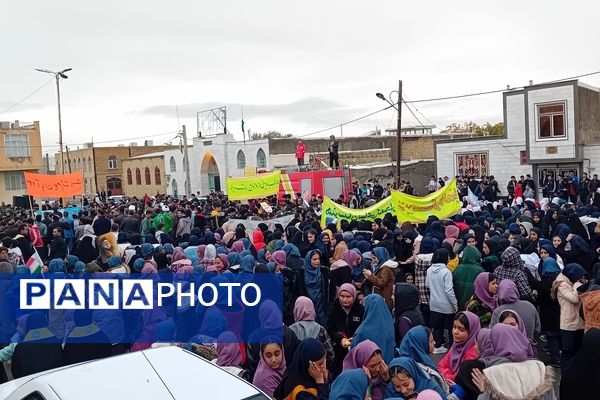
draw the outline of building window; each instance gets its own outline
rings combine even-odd
[[[156,166],[154,171],[155,177],[155,184],[157,185],[161,185],[161,172],[159,168],[157,167]]]
[[[127,170],[127,183],[128,185],[132,185],[133,184],[132,173],[131,169],[129,167]]]
[[[136,183],[137,185],[141,185],[142,183],[141,176],[141,172],[139,168],[136,168]]]
[[[257,168],[264,169],[267,167],[266,158],[265,152],[261,149],[259,148],[258,152],[257,153]]]
[[[5,151],[6,157],[10,158],[29,157],[29,144],[28,135],[24,134],[5,134]]]
[[[172,193],[172,195],[177,196],[178,192],[178,185],[176,180],[174,178],[171,183]]]
[[[92,162],[91,157],[88,157],[88,168],[89,172],[93,172],[92,166]]]
[[[176,162],[173,156],[171,156],[170,161],[170,171],[172,172],[176,172]]]
[[[8,192],[8,190],[22,190],[26,189],[26,185],[23,172],[21,171],[13,171],[11,172],[4,172],[5,180],[5,188]]]
[[[151,177],[150,170],[147,166],[145,169],[145,184],[147,185],[151,185]]]
[[[527,156],[527,152],[526,150],[522,150],[521,152],[520,150],[520,165],[527,165],[528,163]]]
[[[238,169],[242,169],[246,167],[246,159],[244,153],[243,154],[242,150],[239,150],[237,154],[237,167]]]
[[[111,169],[117,169],[117,157],[114,155],[110,155],[108,158],[108,168]]]
[[[456,157],[456,174],[465,177],[474,177],[479,178],[485,175],[486,177],[488,174],[487,166],[488,164],[488,153],[470,153],[468,154],[457,154]]]
[[[565,116],[566,103],[562,102],[560,103],[556,103],[540,105],[537,105],[538,119],[538,137],[542,139],[561,137],[566,137]]]
[[[183,158],[183,171],[186,171],[187,168],[186,163],[187,165],[187,160],[185,156]]]
[[[111,190],[113,195],[116,194],[120,194],[122,188],[121,179],[122,178],[118,178],[112,177],[107,179],[107,190]],[[117,193],[114,192],[117,191]]]

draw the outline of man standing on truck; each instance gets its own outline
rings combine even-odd
[[[335,169],[339,169],[339,155],[338,151],[339,147],[339,141],[335,139],[335,135],[331,135],[330,138],[330,142],[328,147],[330,162],[330,168],[333,169],[335,163]]]
[[[302,166],[304,165],[304,161],[306,149],[306,145],[301,141],[303,140],[298,140],[298,142],[296,148],[296,156],[298,167],[298,171],[301,171]]]

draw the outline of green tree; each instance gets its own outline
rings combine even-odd
[[[251,140],[269,139],[274,138],[289,138],[293,136],[292,134],[284,134],[277,131],[269,131],[265,133],[252,133],[251,136]]]
[[[441,130],[440,133],[445,134],[470,134],[474,136],[492,136],[499,135],[503,134],[504,130],[504,123],[500,122],[493,124],[487,122],[483,125],[479,125],[472,121],[461,123],[453,123],[447,126],[446,129]]]

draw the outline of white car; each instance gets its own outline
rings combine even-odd
[[[107,200],[110,200],[116,203],[118,203],[122,202],[125,196],[123,195],[113,195],[108,197]]]
[[[237,400],[269,400],[268,396],[249,383],[194,354],[178,347],[171,346],[140,351],[55,369],[20,378],[0,385],[0,399],[11,400],[59,400],[154,399],[198,400],[202,399]]]

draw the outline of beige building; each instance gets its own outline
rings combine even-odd
[[[0,201],[9,204],[13,204],[13,196],[19,196],[26,195],[26,186],[23,171],[38,173],[43,166],[40,132],[38,120],[32,123],[24,123],[16,121],[14,122],[0,122],[0,184],[2,188],[0,191]]]
[[[84,182],[84,192],[88,195],[103,191],[110,191],[112,195],[117,195],[124,194],[123,189],[124,170],[123,165],[124,160],[141,155],[158,152],[179,147],[164,145],[160,146],[144,145],[138,147],[136,143],[132,143],[128,146],[94,147],[92,143],[88,143],[83,146],[83,148],[74,150],[70,149],[65,153],[64,168],[65,173],[79,171],[83,172]],[[61,171],[58,165],[60,158],[59,153],[55,157],[57,165],[56,170]]]
[[[123,174],[122,178],[123,186],[123,193],[128,196],[142,198],[146,194],[152,196],[166,193],[165,188],[166,181],[165,172],[164,156],[163,152],[156,152],[134,157],[123,161]]]

